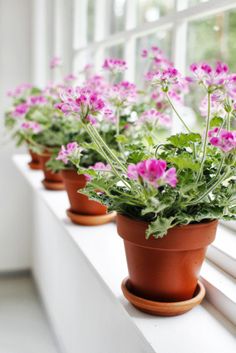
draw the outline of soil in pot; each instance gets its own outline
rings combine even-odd
[[[51,156],[50,152],[45,151],[40,155],[39,156],[40,164],[44,174],[44,178],[42,182],[46,189],[53,190],[64,190],[64,185],[62,177],[61,172],[57,173],[54,173],[47,168],[46,164],[50,158]]]
[[[29,149],[29,153],[31,157],[31,160],[28,164],[30,168],[31,169],[36,170],[40,170],[41,168],[40,160],[39,159],[39,155],[31,150],[32,149]]]
[[[67,214],[74,223],[86,225],[94,225],[103,224],[108,222],[114,218],[114,213],[107,213],[107,208],[99,202],[91,200],[85,195],[78,192],[78,190],[84,188],[86,185],[86,177],[81,174],[77,174],[76,170],[63,170],[62,175],[70,203],[71,207],[67,212]]]
[[[162,238],[156,239],[152,236],[148,239],[145,238],[145,232],[148,226],[148,223],[126,217],[122,215],[117,215],[117,227],[119,235],[123,238],[125,247],[129,276],[129,284],[131,292],[142,298],[153,301],[166,302],[176,302],[190,300],[194,295],[196,289],[199,274],[205,255],[207,247],[215,238],[217,225],[217,221],[175,227],[169,230],[167,234]]]

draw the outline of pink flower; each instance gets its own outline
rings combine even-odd
[[[139,176],[137,169],[137,166],[134,164],[130,164],[129,166],[128,164],[127,171],[127,176],[130,178],[128,179],[138,180],[138,176]]]
[[[62,61],[60,57],[55,56],[55,57],[52,58],[50,62],[50,69],[53,69],[62,65]]]
[[[227,81],[225,85],[226,92],[233,101],[236,101],[236,74],[231,74],[230,76],[229,74]]]
[[[136,101],[137,97],[137,92],[136,85],[127,81],[121,81],[110,88],[107,94],[107,97],[110,102],[116,106],[124,106],[122,107],[128,106],[132,104]]]
[[[70,74],[64,77],[64,81],[67,83],[70,83],[72,81],[76,81],[77,80],[77,76],[74,75],[74,74]]]
[[[66,114],[74,113],[78,113],[82,119],[90,115],[88,121],[92,121],[92,116],[96,116],[97,114],[102,112],[105,107],[105,103],[101,97],[95,92],[91,89],[85,86],[86,87],[77,87],[74,89],[70,87],[63,91],[61,95],[62,103],[55,106]]]
[[[171,168],[166,171],[167,165],[166,161],[162,160],[153,159],[149,159],[140,162],[137,164],[129,164],[127,171],[127,176],[131,179],[136,180],[140,178],[143,181],[157,188],[160,186],[167,184],[173,187],[175,187],[177,183],[176,168]]]
[[[111,166],[109,164],[105,164],[101,162],[99,162],[95,163],[92,167],[91,165],[90,168],[91,169],[98,171],[111,171]]]
[[[26,103],[20,103],[20,104],[16,106],[14,111],[13,112],[13,116],[16,117],[22,117],[26,115],[29,109],[29,105]]]
[[[143,49],[141,53],[141,57],[146,58],[148,57],[148,51],[145,49]]]
[[[28,102],[29,106],[39,105],[43,105],[47,103],[48,102],[46,98],[47,97],[45,97],[42,95],[38,96],[30,96],[27,100],[27,104]]]
[[[204,84],[207,88],[212,87],[220,87],[226,83],[228,76],[228,72],[229,70],[227,65],[221,62],[217,62],[214,68],[208,64],[206,63],[201,63],[197,64],[195,63],[190,66],[190,69],[194,75],[196,80],[199,82]]]
[[[108,88],[108,83],[106,82],[104,77],[99,75],[95,75],[86,80],[86,86],[95,92],[100,95],[106,93],[106,92]]]
[[[14,89],[7,92],[7,95],[10,97],[16,98],[24,94],[25,92],[25,91],[29,90],[33,87],[32,84],[26,83],[24,83],[18,86]]]
[[[24,130],[30,130],[35,134],[39,133],[40,131],[41,133],[42,128],[40,124],[36,122],[28,121],[27,122],[23,122],[21,125],[21,128]]]
[[[162,70],[164,70],[173,65],[165,56],[161,49],[156,46],[152,46],[149,52],[147,49],[142,50],[141,55],[144,58],[149,58],[151,61],[151,66],[153,71]]]
[[[126,69],[127,71],[127,65],[125,61],[120,59],[115,59],[109,58],[111,59],[105,59],[105,60],[102,67],[103,69],[112,73],[113,74],[123,73]]]
[[[164,70],[152,71],[148,72],[145,76],[146,80],[150,82],[152,86],[161,86],[162,90],[165,92],[167,92],[171,86],[176,86],[180,87],[183,81],[186,84],[185,80],[183,79],[178,71],[178,70],[173,67],[169,66],[168,68]]]
[[[176,187],[178,180],[177,181],[176,169],[172,167],[171,169],[170,167],[170,169],[166,171],[164,178],[165,183],[169,184],[172,187]]]
[[[230,131],[223,129],[220,130],[221,129],[217,128],[217,127],[209,131],[208,135],[209,139],[209,142],[214,146],[219,148],[224,152],[226,153],[231,151],[235,149],[236,147],[236,131]]]
[[[171,124],[171,117],[168,115],[160,112],[155,109],[151,109],[149,110],[144,112],[140,117],[138,121],[138,124],[143,123],[148,123],[153,125],[159,123],[164,126],[169,127]]]
[[[57,157],[56,160],[60,160],[63,161],[64,164],[67,164],[69,160],[69,156],[70,158],[71,156],[81,152],[82,150],[83,149],[78,146],[77,142],[71,142],[66,145],[66,147],[63,145],[62,145]]]
[[[94,117],[90,115],[87,115],[86,119],[89,123],[90,121],[90,124],[95,125],[97,124],[97,119]]]

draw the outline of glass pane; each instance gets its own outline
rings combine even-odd
[[[205,60],[214,63],[218,60],[222,60],[228,63],[232,71],[236,71],[236,40],[235,42],[236,34],[236,10],[218,14],[215,16],[198,21],[190,22],[188,27],[187,50],[187,64],[194,62]]]
[[[161,16],[168,14],[174,10],[175,1],[173,0],[138,0],[137,15],[137,24],[140,25],[144,23],[151,22],[158,20]]]
[[[120,44],[106,48],[104,52],[104,57],[107,58],[116,58],[123,59],[124,57],[124,48],[123,44],[124,43]]]
[[[144,81],[143,77],[146,72],[147,72],[149,68],[147,67],[148,63],[149,62],[141,57],[141,53],[143,49],[149,49],[153,46],[156,46],[160,48],[168,58],[171,58],[171,50],[172,30],[170,29],[166,30],[158,30],[158,32],[144,37],[138,38],[136,44],[136,81],[138,85],[142,85]]]
[[[111,14],[110,19],[110,28],[109,33],[111,34],[122,31],[125,29],[125,10],[126,0],[112,0],[109,2],[111,7],[110,10]]]
[[[88,0],[87,17],[87,40],[88,42],[92,42],[94,39],[94,25],[95,21],[94,17],[95,13],[95,2],[92,0]]]

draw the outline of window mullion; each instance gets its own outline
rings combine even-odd
[[[136,39],[131,35],[124,43],[124,57],[128,65],[128,69],[125,73],[125,79],[130,81],[133,82],[135,81],[135,75],[136,57],[135,52],[136,54]],[[134,0],[130,0],[126,2],[125,15],[125,29],[128,30],[134,28],[135,28],[137,20],[136,15],[137,11],[137,2]]]

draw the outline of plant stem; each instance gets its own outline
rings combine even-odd
[[[171,100],[167,92],[166,91],[166,96],[169,103],[175,113],[181,122],[184,126],[186,130],[190,133],[191,133],[191,130],[190,129],[184,121],[176,109]]]
[[[95,137],[96,135],[97,140],[99,141],[106,151],[112,158],[120,167],[123,172],[126,173],[126,169],[122,163],[121,163],[119,159],[114,153],[107,145],[98,133],[96,129],[92,126],[90,126],[91,130],[92,132],[93,130]]]
[[[103,148],[100,144],[97,138],[96,134],[94,134],[95,129],[91,126],[85,124],[85,128],[92,140],[95,144],[97,147],[99,152],[102,156],[110,165],[112,169],[114,174],[130,189],[131,189],[131,185],[122,177],[113,164],[114,160],[112,161],[106,150],[105,152]]]
[[[199,181],[202,175],[204,164],[206,156],[207,146],[208,139],[208,135],[210,124],[211,106],[211,95],[208,91],[208,109],[207,118],[207,122],[204,139],[203,148],[203,153],[201,161],[201,163],[199,171],[197,178],[197,182]]]
[[[207,191],[196,200],[195,200],[192,202],[190,202],[190,206],[191,205],[198,203],[206,197],[211,192],[223,181],[227,178],[229,173],[228,174],[228,170],[226,173],[222,175],[220,179],[213,184]]]
[[[227,120],[226,127],[227,125],[227,130],[230,130],[230,124],[231,126],[230,121],[230,111],[227,115]]]

